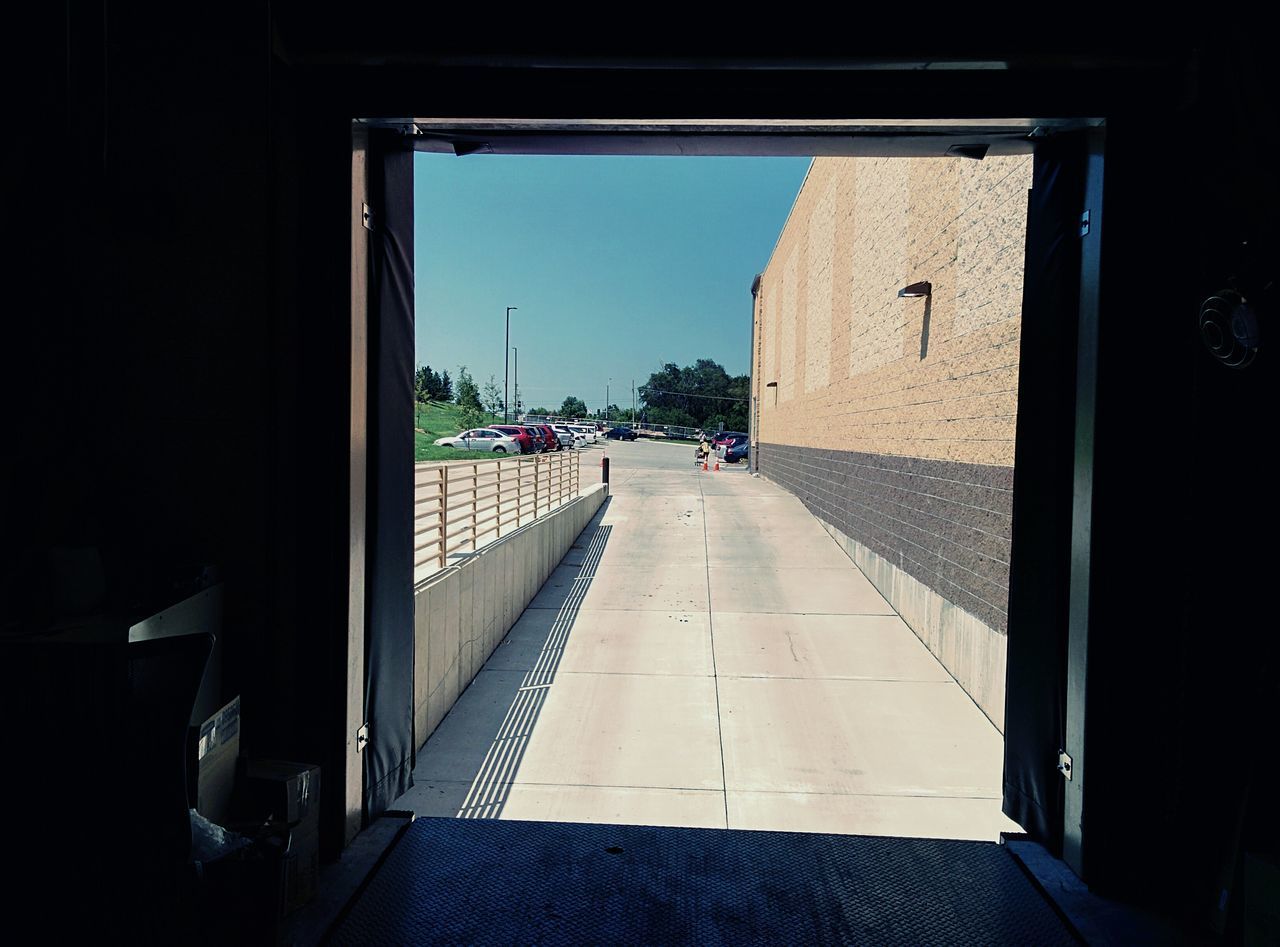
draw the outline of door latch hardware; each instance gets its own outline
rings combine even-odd
[[[1069,782],[1072,778],[1072,759],[1064,750],[1059,750],[1057,769]]]
[[[369,741],[369,727],[367,723],[359,728],[356,735],[356,748],[358,753],[363,751]]]

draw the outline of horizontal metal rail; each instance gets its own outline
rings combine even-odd
[[[576,451],[560,451],[544,454],[495,460],[442,464],[416,464],[414,474],[414,562],[415,582],[447,564],[450,555],[473,550],[552,511],[580,494],[580,460]]]

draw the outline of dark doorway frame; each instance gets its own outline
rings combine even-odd
[[[1056,496],[1054,516],[1071,518],[1077,526],[1072,538],[1070,573],[1060,575],[1061,595],[1045,600],[1040,613],[1021,612],[1022,627],[1009,629],[1013,633],[1066,634],[1066,623],[1046,610],[1071,594],[1070,649],[1051,673],[1063,679],[1055,694],[1042,699],[1061,699],[1066,734],[1041,735],[1048,782],[1059,778],[1052,768],[1059,751],[1069,744],[1077,777],[1055,799],[1054,826],[1039,836],[1055,851],[1064,852],[1075,871],[1082,874],[1080,812],[1083,804],[1085,663],[1087,659],[1088,545],[1091,483],[1093,376],[1088,359],[1096,351],[1097,307],[1104,121],[1095,117],[977,120],[881,120],[663,121],[636,119],[623,121],[404,118],[356,119],[352,128],[355,155],[371,131],[400,134],[412,150],[481,157],[487,154],[524,155],[667,155],[941,157],[969,160],[991,154],[1032,154],[1038,142],[1067,138],[1090,143],[1079,149],[1081,178],[1088,174],[1091,187],[1084,206],[1091,208],[1093,252],[1081,258],[1077,313],[1079,369],[1070,380],[1074,390],[1053,392],[1050,397],[1067,398],[1077,406],[1073,492]],[[1013,548],[1011,569],[1055,553],[1042,546],[1056,540],[1051,531],[1022,530]],[[1040,445],[1021,442],[1063,433],[1032,435],[1037,427],[1025,413],[1020,393],[1018,415],[1019,451],[1035,451]],[[356,305],[369,291],[360,292],[358,257],[352,257],[353,326],[369,309]],[[365,221],[355,219],[357,207],[377,218],[380,210],[352,197],[354,235]],[[356,704],[348,703],[348,733],[366,722],[352,717]],[[1064,225],[1077,226],[1083,208],[1071,207]],[[1036,661],[1059,650],[1052,646],[1025,653]],[[368,355],[353,350],[353,378],[368,369],[354,364]],[[353,814],[367,802],[349,795],[346,810]],[[351,624],[349,646],[368,640]],[[1022,366],[1022,379],[1039,376],[1036,366]],[[364,653],[354,656],[349,666],[364,665]],[[1028,486],[1015,484],[1015,503]],[[1030,402],[1033,411],[1043,404],[1042,396]],[[353,455],[368,444],[352,442]],[[358,622],[353,600],[351,622]]]

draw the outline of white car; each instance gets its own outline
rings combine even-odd
[[[585,439],[587,443],[597,443],[597,433],[594,426],[582,425],[569,425],[570,430],[577,434],[581,434]]]
[[[585,446],[586,440],[583,435],[572,430],[568,425],[560,424],[553,424],[551,427],[564,447],[580,448]]]
[[[435,440],[434,445],[460,449],[499,453],[520,454],[520,445],[515,438],[491,429],[472,429],[453,436],[445,437]]]

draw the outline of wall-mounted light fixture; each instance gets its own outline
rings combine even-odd
[[[778,395],[777,391],[778,387],[778,381],[774,381],[766,384],[766,388],[770,388],[774,389],[775,399],[775,406],[777,405],[777,401]]]
[[[925,298],[920,341],[920,360],[925,359],[927,355],[931,314],[932,296],[932,286],[930,281],[920,281],[908,285],[900,289],[897,294],[899,298]]]

